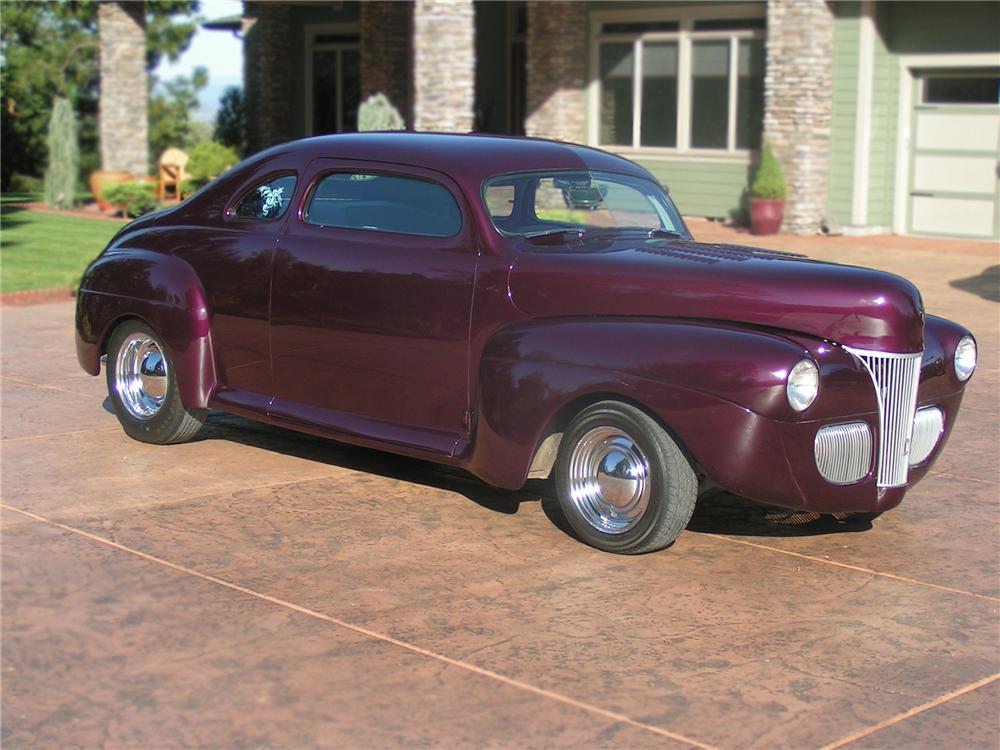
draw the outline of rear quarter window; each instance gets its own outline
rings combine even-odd
[[[270,178],[258,184],[244,195],[232,210],[231,215],[246,219],[273,220],[281,217],[285,212],[292,199],[296,183],[296,176],[287,174]]]
[[[443,186],[428,180],[398,176],[356,172],[336,172],[322,177],[314,189],[303,217],[306,223],[323,226],[435,237],[449,237],[458,233],[462,224],[461,211],[451,192]]]

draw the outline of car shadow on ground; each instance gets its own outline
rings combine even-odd
[[[194,441],[224,440],[293,457],[457,493],[486,509],[506,515],[515,515],[524,502],[540,502],[544,513],[555,526],[573,538],[577,538],[561,511],[551,480],[529,480],[522,490],[512,491],[491,486],[463,470],[377,450],[345,444],[218,411],[211,411],[205,425]],[[802,536],[864,531],[873,528],[869,520],[793,511],[764,505],[721,491],[714,491],[701,496],[686,530],[697,533],[763,537]],[[104,409],[114,414],[110,400],[105,398]]]
[[[1000,302],[1000,265],[994,265],[986,268],[978,275],[950,281],[952,287],[977,295],[989,301]]]

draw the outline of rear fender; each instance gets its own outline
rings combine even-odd
[[[116,326],[129,317],[139,319],[151,326],[162,341],[173,365],[182,402],[189,408],[206,408],[217,383],[212,350],[210,316],[204,292],[194,270],[184,261],[174,256],[135,249],[110,251],[98,258],[85,272],[77,299],[76,332],[78,359],[83,369],[95,376],[100,372],[100,356],[105,353],[109,337]]]

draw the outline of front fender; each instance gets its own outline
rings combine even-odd
[[[217,382],[212,351],[210,314],[204,292],[196,274],[189,264],[174,256],[131,248],[109,250],[89,266],[82,279],[77,300],[76,319],[76,343],[78,359],[84,370],[93,375],[100,373],[100,357],[115,326],[128,317],[141,319],[155,330],[166,348],[174,369],[182,402],[190,408],[205,408]]]
[[[665,383],[724,399],[770,417],[791,419],[797,416],[789,407],[785,393],[786,374],[798,361],[811,353],[804,344],[775,334],[722,324],[655,319],[597,318],[574,318],[526,322],[507,328],[493,336],[484,353],[484,362],[504,361],[550,363],[591,369],[621,381],[637,379]]]
[[[469,468],[487,480],[506,487],[517,487],[524,483],[535,451],[551,422],[565,407],[589,396],[622,397],[652,410],[703,465],[715,465],[713,443],[723,439],[738,448],[739,441],[754,437],[732,421],[759,415],[772,419],[797,419],[786,402],[785,379],[790,368],[809,352],[803,345],[779,336],[722,325],[662,320],[613,318],[609,319],[558,319],[520,323],[495,334],[486,347],[481,365],[475,447]],[[787,472],[783,456],[772,456],[776,471]]]

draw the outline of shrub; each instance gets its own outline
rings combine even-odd
[[[72,208],[75,202],[79,155],[78,150],[76,118],[69,101],[60,97],[55,100],[48,128],[48,166],[45,173],[44,186],[44,202],[50,207],[62,209]]]
[[[210,181],[238,163],[239,158],[234,150],[220,143],[212,141],[201,142],[191,150],[187,164],[186,169],[192,179],[199,185]]]
[[[44,182],[42,178],[18,173],[13,173],[10,179],[10,191],[16,193],[42,193],[44,189]]]
[[[380,93],[376,93],[364,101],[360,106],[358,113],[358,131],[389,131],[405,129],[405,123],[399,112],[390,102],[386,96]]]
[[[158,206],[154,184],[146,182],[127,182],[106,186],[102,192],[104,199],[108,202],[121,207],[127,217],[135,218],[151,211]]]
[[[787,189],[781,165],[775,156],[770,144],[765,144],[755,178],[751,187],[751,197],[756,198],[784,200],[786,196]]]

